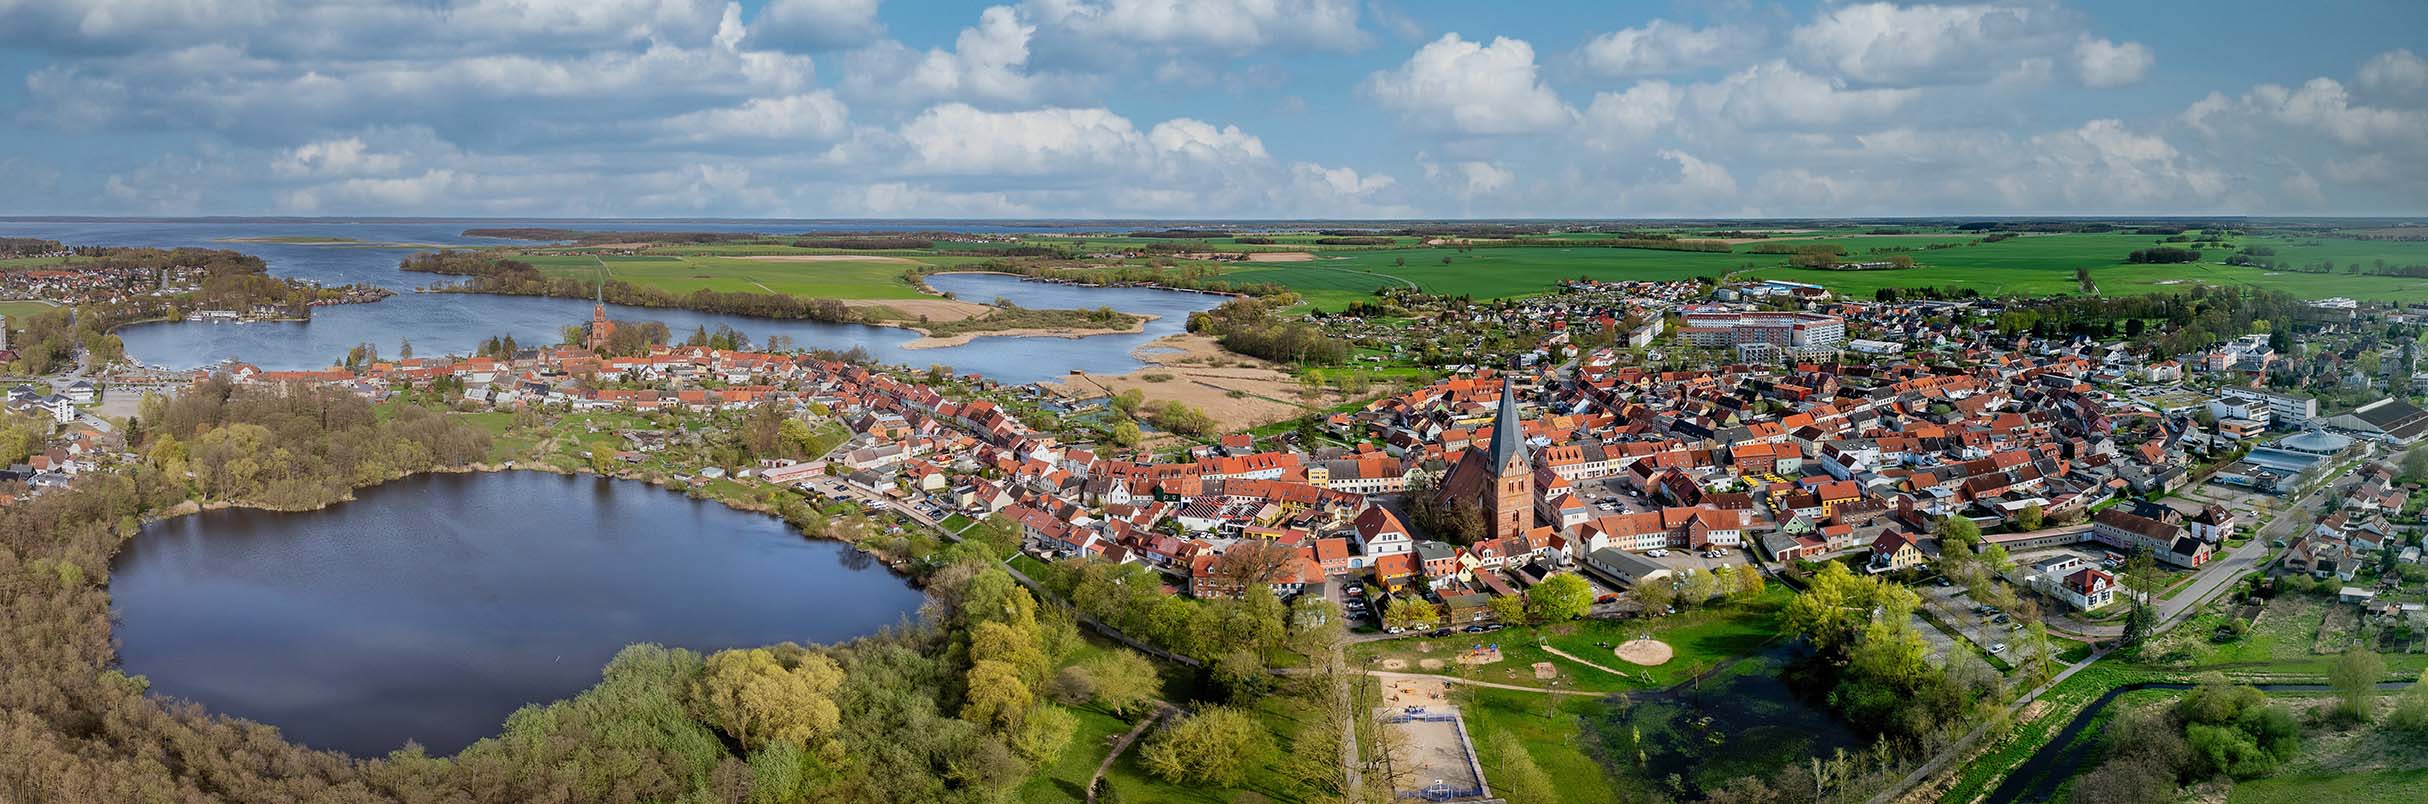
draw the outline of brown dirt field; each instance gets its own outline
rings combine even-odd
[[[1380,662],[1382,669],[1390,671],[1397,671],[1404,670],[1407,666],[1406,660],[1400,659],[1385,659]]]
[[[1556,678],[1558,674],[1556,666],[1550,662],[1539,662],[1532,665],[1532,669],[1536,680],[1546,680]]]
[[[1671,646],[1658,640],[1646,639],[1627,640],[1613,651],[1619,659],[1640,666],[1655,666],[1664,664],[1672,659],[1674,652]]]
[[[1427,658],[1419,661],[1420,668],[1430,671],[1443,669],[1444,664],[1443,660]]]
[[[1313,398],[1301,396],[1303,388],[1287,373],[1267,363],[1224,351],[1209,336],[1182,334],[1155,340],[1133,353],[1149,365],[1141,370],[1121,375],[1077,375],[1056,385],[1062,393],[1084,398],[1138,388],[1150,402],[1173,400],[1203,410],[1227,431],[1241,431],[1262,424],[1300,415],[1304,404],[1327,405],[1337,402],[1337,395],[1328,392]],[[1146,375],[1170,375],[1164,382],[1147,381]],[[1233,390],[1245,392],[1246,396],[1232,397]]]
[[[1503,660],[1503,654],[1496,648],[1488,648],[1481,651],[1470,650],[1461,652],[1456,659],[1459,663],[1472,666],[1479,666],[1497,663]]]
[[[1274,263],[1287,262],[1304,262],[1314,260],[1314,255],[1309,252],[1254,252],[1248,254],[1246,261],[1251,263],[1268,262]]]
[[[870,255],[834,254],[816,254],[814,255],[754,255],[737,257],[734,259],[769,262],[799,262],[803,263],[826,262],[853,262],[886,264],[919,265],[919,261],[902,257]]]
[[[940,298],[924,299],[856,299],[842,300],[845,305],[857,308],[888,308],[902,315],[905,320],[915,321],[923,315],[932,321],[958,321],[989,312],[992,308],[985,305],[971,302]]]

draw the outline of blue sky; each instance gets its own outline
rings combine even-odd
[[[2331,0],[2290,8],[2265,2],[1430,2],[1407,0],[1025,0],[1007,4],[834,0],[0,0],[0,214],[181,214],[827,217],[1576,217],[2014,214],[2428,215],[2428,3]]]

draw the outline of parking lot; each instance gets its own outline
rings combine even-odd
[[[1953,585],[1942,586],[1937,580],[1916,587],[1928,612],[1959,636],[1972,642],[1988,652],[2010,662],[2018,661],[2017,652],[2013,646],[2022,634],[2021,624],[2002,612],[1983,612],[1980,603],[1970,598],[1963,586]]]
[[[1574,485],[1577,496],[1587,503],[1595,517],[1626,513],[1636,513],[1658,509],[1659,505],[1646,496],[1632,492],[1616,478],[1601,478],[1576,481]]]

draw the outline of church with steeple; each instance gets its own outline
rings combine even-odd
[[[603,290],[604,276],[598,280],[598,297],[594,309],[594,315],[587,332],[586,347],[594,353],[602,353],[608,345],[616,324],[606,317],[603,302]]]
[[[1534,526],[1534,467],[1532,457],[1525,447],[1525,434],[1517,409],[1514,376],[1506,374],[1489,444],[1483,449],[1469,448],[1445,477],[1439,491],[1442,503],[1479,508],[1486,526],[1483,538],[1501,538],[1526,534]]]

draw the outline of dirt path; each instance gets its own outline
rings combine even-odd
[[[1553,655],[1573,661],[1607,673],[1627,678],[1628,673],[1601,664],[1566,652],[1546,644],[1538,644],[1537,647]]]
[[[1175,711],[1169,702],[1155,701],[1157,708],[1153,714],[1139,722],[1112,747],[1107,756],[1098,766],[1086,785],[1086,801],[1090,804],[1096,804],[1099,783],[1119,757],[1137,741],[1146,730]]]

